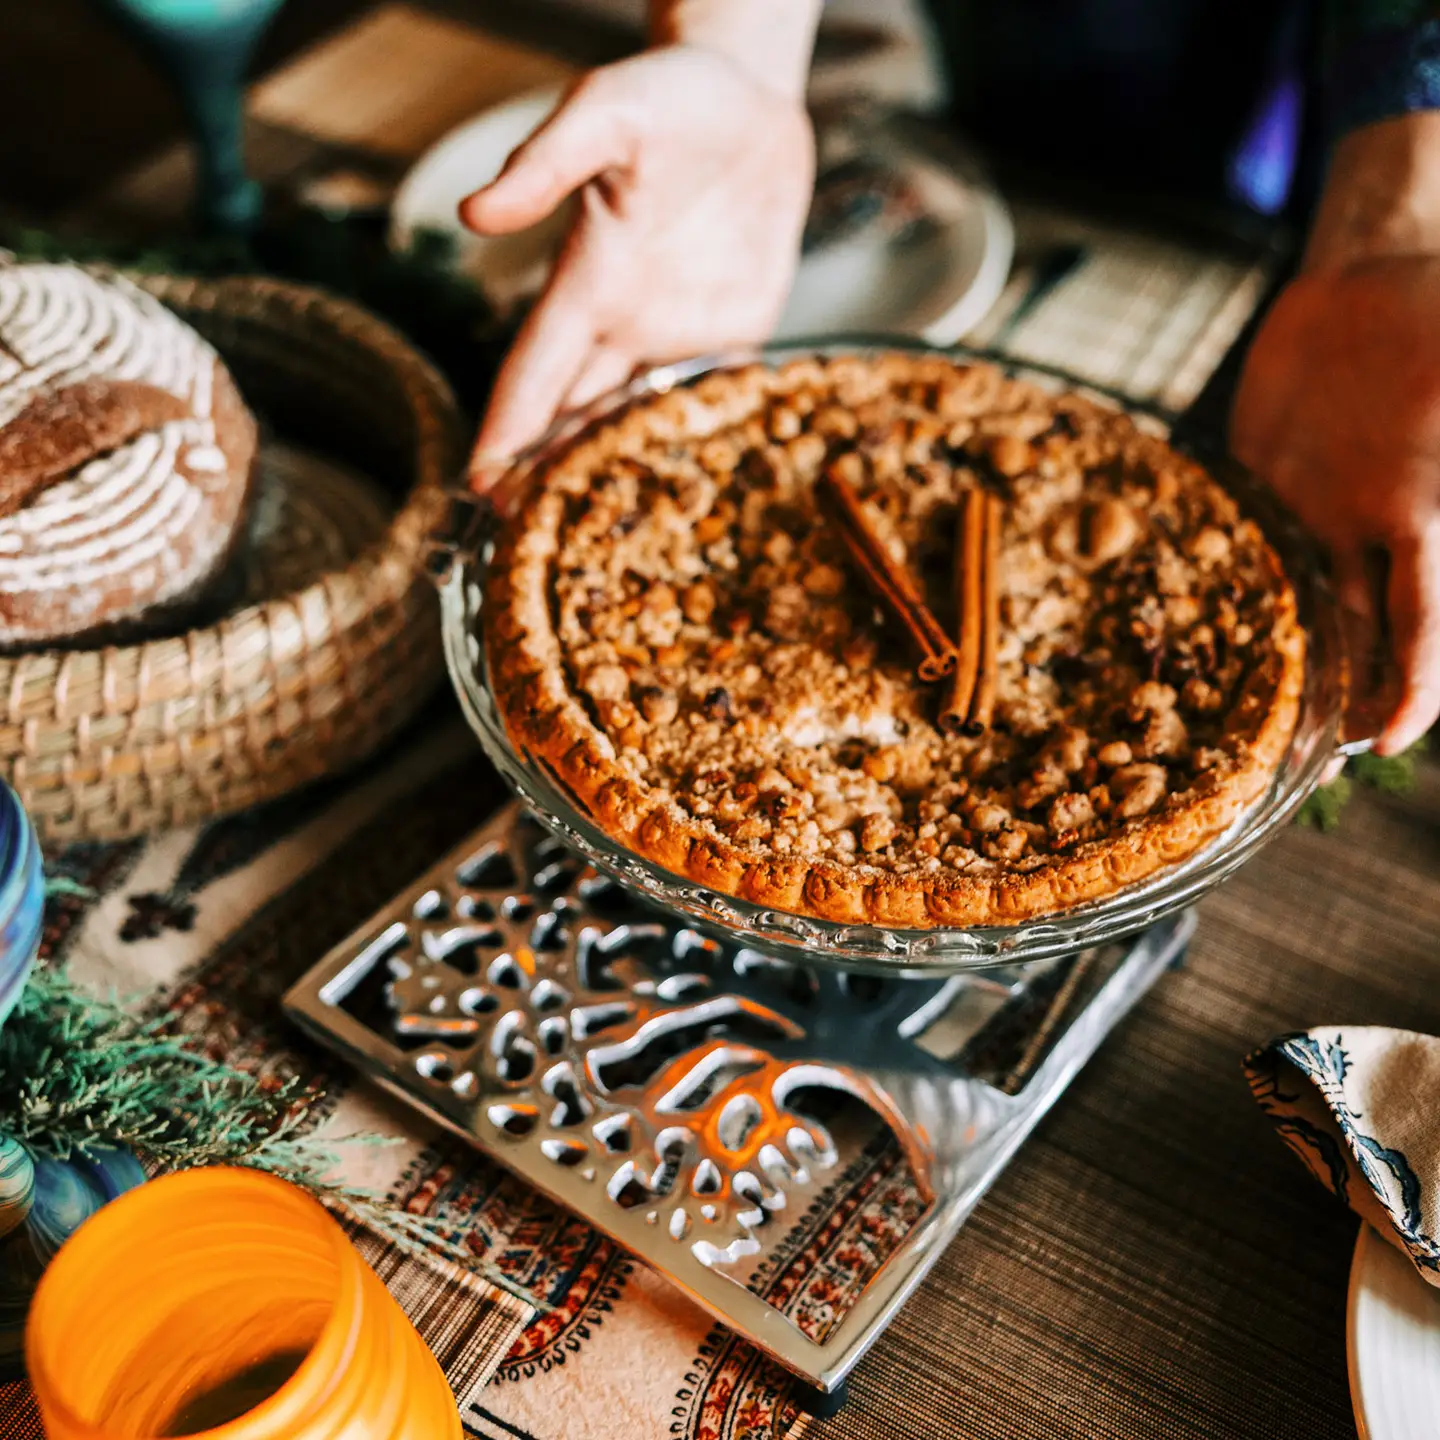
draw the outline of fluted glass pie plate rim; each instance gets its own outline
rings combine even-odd
[[[482,632],[485,579],[497,521],[520,504],[537,470],[585,428],[638,397],[667,390],[713,372],[759,361],[770,365],[808,356],[871,356],[894,350],[984,361],[1053,390],[1071,390],[1128,413],[1143,427],[1168,436],[1170,421],[1154,410],[1058,369],[956,346],[940,347],[893,337],[843,336],[765,347],[656,368],[559,423],[517,462],[491,496],[477,537],[461,549],[440,587],[446,661],[464,713],[492,763],[519,798],[551,832],[647,901],[768,954],[884,974],[942,975],[1048,959],[1130,936],[1194,902],[1231,874],[1292,819],[1339,751],[1346,671],[1339,613],[1312,541],[1218,445],[1176,443],[1202,462],[1262,526],[1282,557],[1295,588],[1308,641],[1305,686],[1294,736],[1266,791],[1224,832],[1191,856],[1111,895],[1060,912],[1007,925],[907,929],[839,923],[777,910],[702,886],[628,849],[602,830],[544,770],[515,748],[494,698]]]

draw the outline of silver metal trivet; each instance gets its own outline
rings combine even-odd
[[[691,921],[646,908],[511,805],[331,953],[286,995],[288,1014],[372,1079],[485,1150],[639,1256],[727,1325],[823,1390],[835,1389],[952,1237],[1021,1142],[1114,1025],[1183,952],[1195,920],[1185,912],[1126,942],[1017,967],[942,979],[879,979],[818,967],[700,932]],[[796,1228],[863,1155],[873,1154],[882,1125],[891,1132],[909,1170],[907,1224],[847,1310],[821,1326],[764,1284],[781,1258],[794,1256]]]

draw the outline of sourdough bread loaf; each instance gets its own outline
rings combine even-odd
[[[161,304],[121,277],[59,264],[22,264],[0,260],[0,645],[8,649],[67,642],[120,630],[198,599],[224,568],[243,526],[256,446],[256,427],[221,360],[200,336]]]

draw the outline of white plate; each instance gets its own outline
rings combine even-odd
[[[895,241],[865,233],[813,253],[804,260],[776,335],[781,340],[844,332],[891,333],[916,336],[940,345],[955,342],[981,319],[1003,289],[1013,253],[1013,232],[1007,208],[957,149],[952,164],[898,141],[895,153],[922,196],[931,221],[915,237]],[[562,91],[553,87],[529,93],[481,114],[449,134],[420,159],[401,184],[392,207],[390,244],[403,250],[418,230],[440,231],[455,237],[458,266],[484,288],[492,303],[503,311],[538,292],[569,221],[568,205],[528,232],[494,239],[473,236],[458,223],[458,201],[496,176],[508,156],[551,112]]]
[[[1352,1262],[1348,1306],[1348,1346],[1350,1386],[1360,1440],[1435,1440],[1440,1434],[1440,1290],[1424,1282],[1401,1253],[1368,1225],[1362,1225]]]
[[[390,245],[400,251],[408,247],[416,231],[444,232],[455,240],[458,267],[481,285],[492,304],[502,311],[538,292],[566,230],[573,207],[565,204],[539,225],[515,235],[491,238],[477,236],[460,224],[456,210],[461,200],[496,177],[511,152],[534,132],[555,107],[564,90],[560,85],[535,90],[483,112],[450,132],[421,157],[400,184],[391,206]]]

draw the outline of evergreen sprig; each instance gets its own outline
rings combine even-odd
[[[21,1142],[34,1156],[65,1160],[112,1148],[129,1148],[148,1169],[169,1170],[225,1165],[258,1169],[305,1188],[326,1204],[356,1217],[392,1244],[440,1252],[463,1264],[470,1260],[438,1222],[395,1209],[369,1191],[331,1179],[340,1161],[334,1144],[388,1144],[378,1136],[353,1136],[327,1143],[305,1133],[305,1097],[298,1081],[274,1083],[199,1053],[166,1031],[164,1020],[137,1018],[113,1002],[88,994],[56,967],[42,965],[33,972],[13,1012],[0,1030],[0,1132]]]
[[[1370,753],[1361,754],[1350,760],[1342,774],[1329,784],[1319,788],[1307,798],[1297,815],[1298,822],[1325,832],[1338,828],[1344,810],[1357,783],[1387,794],[1400,795],[1413,791],[1417,780],[1417,762],[1425,744],[1423,740],[1398,755],[1386,757]]]
[[[1423,740],[1396,756],[1383,756],[1373,753],[1365,753],[1355,757],[1348,768],[1360,783],[1388,794],[1407,794],[1414,790],[1417,780],[1416,764],[1423,748]]]

